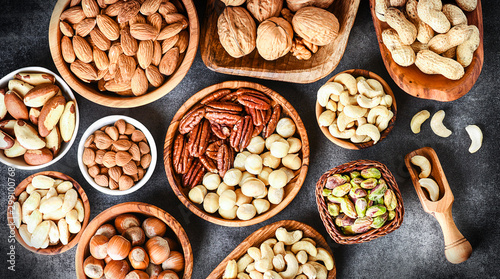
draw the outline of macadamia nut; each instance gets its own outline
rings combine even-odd
[[[278,140],[282,140],[283,139],[280,135],[276,134],[274,134],[270,135],[267,139],[266,137],[265,144],[266,147],[269,151],[271,147],[271,144]]]
[[[252,174],[246,171],[244,173],[243,171],[242,177],[238,185],[241,187],[248,178],[255,178],[255,175]]]
[[[292,170],[296,170],[300,169],[301,165],[301,160],[298,154],[289,154],[283,158],[282,161],[283,165],[288,168]]]
[[[289,183],[295,176],[294,172],[288,168],[286,167],[281,167],[280,170],[282,170],[286,173],[288,180],[287,178],[287,183]]]
[[[295,124],[292,119],[288,118],[283,118],[278,121],[276,129],[277,133],[283,137],[286,138],[293,136],[295,134],[296,128]]]
[[[266,188],[263,182],[256,178],[249,178],[241,187],[242,192],[245,196],[252,197],[256,197],[261,195],[265,192]]]
[[[239,169],[233,168],[234,169],[229,169],[225,174],[223,180],[228,186],[236,186],[240,182],[242,177],[242,173]]]
[[[237,211],[236,213],[237,217],[241,220],[247,220],[251,219],[255,216],[257,212],[255,207],[251,204],[245,204],[241,206],[240,206]]]
[[[221,182],[217,189],[217,191],[216,191],[219,196],[225,191],[228,190],[233,190],[234,192],[235,187],[233,186],[228,186],[226,183],[222,182]]]
[[[273,156],[277,158],[282,158],[286,156],[289,152],[289,148],[290,148],[289,144],[286,140],[282,139],[276,141],[271,144],[270,151]]]
[[[232,190],[226,190],[220,195],[219,200],[219,208],[224,210],[228,210],[234,207],[236,203],[236,193]]]
[[[221,182],[221,179],[219,175],[217,174],[208,172],[208,173],[205,174],[203,178],[202,183],[208,190],[213,190],[217,189],[217,188]]]
[[[211,213],[215,213],[219,208],[219,195],[218,195],[215,193],[208,193],[205,197],[203,204],[203,207],[206,212]]]
[[[219,208],[218,213],[225,219],[231,220],[236,218],[236,214],[238,207],[239,206],[234,206],[231,208],[226,210],[221,208]]]
[[[198,204],[202,204],[206,194],[207,194],[207,190],[205,186],[201,185],[197,185],[199,186],[196,186],[189,191],[188,196],[191,201]]]
[[[269,174],[269,185],[273,188],[282,188],[286,186],[288,178],[286,174],[283,170],[275,170]]]
[[[276,188],[270,187],[268,191],[268,196],[267,194],[268,199],[271,204],[279,204],[283,200],[284,194],[284,188]]]
[[[265,212],[269,210],[270,206],[270,204],[268,200],[264,199],[254,199],[252,202],[256,210],[257,214],[260,214]]]
[[[253,154],[252,154],[248,156],[245,161],[245,168],[248,172],[252,174],[257,175],[261,172],[263,166],[262,165],[262,159],[259,155]]]
[[[242,206],[240,205],[251,203],[253,198],[251,197],[245,196],[242,192],[241,188],[239,188],[235,190],[236,198],[236,205],[238,206]]]
[[[252,138],[248,146],[247,147],[248,151],[249,151],[254,154],[260,154],[264,151],[265,145],[265,141],[262,137],[258,136]]]
[[[280,158],[277,158],[270,153],[272,152],[268,152],[261,154],[262,162],[263,160],[263,165],[272,169],[275,169],[280,166],[281,160]]]
[[[242,171],[245,171],[245,161],[246,159],[251,153],[247,151],[243,151],[245,152],[238,153],[235,157],[233,165],[235,166],[233,167]]]
[[[293,137],[289,138],[288,137],[287,141],[289,144],[289,153],[296,153],[300,151],[302,147],[302,143],[300,139]]]
[[[258,179],[260,179],[266,186],[269,185],[269,174],[273,171],[272,169],[268,167],[264,167],[260,174],[258,175]]]
[[[264,187],[264,191],[261,195],[254,197],[257,199],[261,199],[266,197],[268,192],[267,187]]]

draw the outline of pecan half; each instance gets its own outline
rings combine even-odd
[[[209,171],[213,173],[218,173],[218,170],[216,165],[213,159],[210,158],[206,155],[201,155],[199,158],[200,161],[203,166]]]
[[[250,142],[251,138],[253,134],[253,127],[254,129],[253,122],[251,116],[248,115],[243,118],[233,127],[230,138],[230,145],[234,148],[236,152],[240,152],[246,148]]]
[[[262,110],[266,110],[271,108],[271,101],[263,94],[257,91],[249,89],[243,89],[241,94],[237,97],[237,101],[241,104],[247,107]]]
[[[182,183],[183,187],[192,188],[197,185],[201,183],[202,180],[205,173],[205,170],[198,158],[195,158],[194,162],[185,174],[183,174],[182,179]]]
[[[219,148],[217,158],[217,168],[221,177],[224,177],[225,173],[230,169],[232,161],[231,156],[232,150],[227,144],[223,143]]]
[[[207,107],[222,111],[239,112],[243,111],[243,107],[240,105],[235,103],[229,102],[222,102],[214,101],[207,104],[206,105]],[[209,109],[210,113],[211,112],[213,111]]]
[[[195,107],[190,111],[180,120],[179,127],[179,132],[182,134],[186,134],[190,132],[197,125],[198,125],[205,115],[205,109],[202,105],[198,105]]]
[[[231,133],[231,129],[229,127],[222,125],[219,124],[215,122],[210,122],[211,124],[211,129],[214,134],[219,138],[221,139],[225,139],[229,137]]]
[[[210,158],[214,160],[217,160],[217,156],[219,148],[222,144],[223,142],[222,140],[218,140],[208,145],[205,155]]]
[[[211,121],[209,122],[214,122],[219,124],[222,125],[227,125],[231,126],[237,123],[242,117],[241,115],[235,114],[229,112],[213,111],[205,113],[205,118]]]
[[[267,124],[263,131],[263,135],[264,139],[265,139],[275,132],[276,127],[281,115],[281,106],[278,104],[276,104],[273,108],[272,113],[270,119]]]
[[[267,119],[265,118],[269,118],[271,114],[271,110],[260,110],[252,108],[246,107],[245,106],[245,111],[252,116],[254,126],[260,126],[266,124],[269,119],[265,120]],[[266,116],[269,115],[269,117]]]
[[[265,127],[266,126],[262,125],[260,126],[255,126],[252,134],[252,137],[256,137],[257,136],[262,132]]]
[[[199,124],[194,127],[190,134],[190,137],[187,146],[187,150],[188,148],[190,154],[195,157],[198,157],[205,153],[206,147],[207,147],[210,134],[210,123],[206,120],[202,120]]]
[[[227,95],[220,99],[220,101],[229,101],[233,102],[237,100],[237,97],[243,93],[243,92],[239,91],[241,90],[239,88],[237,91],[227,94]]]
[[[213,101],[217,101],[229,94],[231,93],[231,90],[229,89],[221,89],[214,92],[199,102],[202,104],[206,104]]]
[[[186,145],[184,136],[180,133],[176,138],[174,142],[173,151],[173,162],[174,170],[179,174],[184,174],[190,167],[192,163],[193,159],[189,154],[188,150],[185,147]]]

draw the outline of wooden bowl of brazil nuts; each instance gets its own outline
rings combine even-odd
[[[351,69],[339,73],[334,76],[327,81],[332,82],[340,75],[346,73],[356,77],[362,76],[367,79],[374,79],[382,85],[384,93],[392,97],[392,105],[390,106],[390,110],[393,115],[389,122],[387,126],[380,134],[380,138],[377,143],[385,139],[392,129],[395,123],[397,111],[397,106],[395,97],[391,89],[387,83],[381,77],[374,73],[367,70],[359,69]],[[320,116],[326,109],[316,100],[316,118],[322,132],[330,141],[339,146],[348,149],[358,150],[370,147],[374,145],[374,141],[370,140],[366,142],[354,143],[349,139],[344,139],[333,136],[330,132],[329,127],[320,125]],[[338,113],[336,113],[334,123],[337,123]]]
[[[44,171],[29,176],[19,183],[15,190],[13,195],[9,199],[9,203],[7,213],[8,224],[11,231],[14,231],[16,239],[23,247],[35,253],[45,255],[54,255],[63,253],[76,245],[79,241],[89,221],[90,215],[90,206],[88,198],[85,192],[78,182],[72,178],[62,173],[53,171]],[[83,202],[84,215],[83,222],[81,222],[81,230],[76,234],[70,234],[67,245],[63,245],[60,240],[56,245],[51,245],[46,248],[37,249],[29,245],[21,236],[13,221],[13,206],[15,202],[19,202],[20,196],[23,192],[27,191],[28,187],[33,187],[31,183],[34,177],[40,175],[42,175],[50,177],[54,179],[59,179],[73,183],[73,187],[78,193],[78,198]],[[44,191],[46,190],[37,189],[37,191]]]
[[[309,144],[306,130],[300,116],[289,102],[275,91],[256,83],[240,81],[228,81],[207,87],[192,96],[176,113],[167,131],[164,146],[164,162],[166,174],[170,185],[177,196],[186,207],[201,218],[213,223],[225,226],[247,226],[257,224],[270,218],[285,208],[294,198],[299,191],[306,177],[309,163]],[[179,127],[185,115],[197,108],[210,97],[220,94],[224,96],[235,96],[237,89],[258,91],[270,100],[272,107],[281,107],[281,114],[280,119],[287,118],[291,119],[296,127],[293,137],[301,140],[301,146],[296,153],[300,159],[300,163],[295,170],[287,172],[288,181],[284,187],[279,189],[284,191],[279,202],[271,202],[268,209],[245,220],[236,218],[228,219],[223,218],[217,210],[213,213],[208,213],[202,204],[193,202],[189,197],[190,187],[183,187],[183,175],[177,173],[174,163],[174,152],[180,148],[175,148],[175,143],[180,134]],[[230,138],[228,135],[226,140],[219,140],[230,149]],[[209,174],[203,166],[199,175],[203,176]],[[228,187],[235,192],[243,188],[235,184],[235,187]],[[209,189],[212,193],[216,189],[221,192],[222,187],[216,185],[214,189]],[[234,161],[228,162],[230,168],[235,168]],[[283,169],[282,163],[272,169]],[[193,186],[203,184],[200,178]],[[264,197],[271,201],[267,191],[268,187]],[[233,130],[232,126],[226,126],[228,132]],[[264,137],[265,132],[258,133]],[[218,173],[218,170],[212,170],[213,173]],[[217,98],[218,102],[226,102]],[[223,184],[221,178],[218,183]],[[243,202],[238,205],[239,210]],[[252,200],[246,203],[251,205]],[[240,115],[246,112],[240,111]],[[196,157],[193,161],[199,161]],[[200,121],[207,121],[206,118]],[[275,129],[271,128],[274,134]],[[217,166],[217,160],[214,161]]]
[[[139,219],[143,220],[149,217],[155,217],[164,222],[167,226],[166,236],[176,241],[180,247],[178,251],[182,253],[184,257],[184,266],[183,275],[179,278],[187,279],[191,278],[193,267],[193,254],[190,242],[185,231],[177,220],[167,212],[155,206],[146,203],[134,202],[127,202],[116,205],[105,210],[98,215],[91,221],[82,235],[76,251],[75,259],[76,275],[77,279],[87,279],[84,270],[84,260],[90,255],[90,243],[91,239],[102,225],[108,223],[112,223],[115,218],[123,214],[130,213],[139,217]]]
[[[170,61],[177,61],[177,63],[165,63],[166,68],[173,68],[164,72],[169,75],[164,75],[158,70],[162,64],[159,58],[155,60],[150,65],[155,66],[151,73],[150,78],[146,79],[145,71],[136,75],[136,88],[142,88],[137,90],[135,94],[131,92],[131,87],[118,86],[118,89],[112,89],[110,84],[109,90],[120,91],[117,93],[109,91],[104,87],[104,83],[82,81],[70,68],[70,64],[65,61],[62,52],[61,41],[64,36],[59,25],[66,24],[65,33],[71,35],[70,40],[66,40],[66,45],[73,44],[74,34],[81,34],[80,38],[86,39],[98,32],[108,45],[100,47],[97,52],[101,54],[101,58],[108,55],[109,44],[122,43],[120,32],[129,27],[128,18],[118,24],[117,17],[122,2],[116,3],[114,7],[102,3],[93,7],[93,12],[84,11],[88,14],[95,14],[102,17],[103,15],[115,22],[119,38],[111,37],[111,42],[96,24],[93,16],[86,17],[80,4],[70,7],[70,3],[76,1],[60,0],[55,5],[50,22],[49,33],[49,42],[51,54],[58,71],[71,88],[84,97],[91,101],[104,106],[128,108],[141,106],[152,102],[167,94],[177,86],[187,73],[193,63],[197,50],[199,38],[199,25],[197,12],[192,0],[171,0],[168,9],[175,5],[176,15],[181,14],[190,24],[182,31],[187,39],[183,39],[182,46],[167,44],[173,48],[183,49],[163,60]],[[157,7],[156,12],[139,11],[139,5],[144,1],[131,1],[129,7],[134,2],[136,15],[141,16],[141,21],[146,22],[147,15],[154,12],[156,19],[162,20],[161,24],[166,24]],[[141,65],[136,57],[139,51],[136,44],[135,49],[136,54],[130,53],[126,56],[129,62],[123,64],[132,64]],[[92,51],[92,43],[87,48],[88,57],[85,61],[94,61],[96,50]],[[67,16],[61,21],[62,12],[70,8],[76,9],[72,16]],[[104,78],[104,70],[94,69],[95,73],[90,75]],[[161,43],[169,39],[156,42],[156,37],[152,43],[143,45],[157,45],[153,48],[162,48]],[[132,74],[140,69],[150,67],[142,66],[133,67]],[[163,49],[159,55],[164,58],[170,53]],[[87,26],[76,26],[84,20],[89,20]],[[170,26],[178,22],[172,17]],[[151,24],[147,24],[149,29],[154,28]],[[77,61],[83,60],[77,54]],[[150,37],[142,39],[146,43]],[[66,29],[76,30],[70,33]],[[113,87],[117,88],[116,83],[121,83],[117,81]],[[170,59],[173,55],[178,58]],[[149,51],[144,51],[140,53],[149,53]],[[150,57],[146,54],[140,56]],[[166,8],[162,12],[167,13]],[[148,22],[154,22],[150,18]],[[110,80],[111,76],[105,78]],[[83,72],[88,73],[87,69]],[[103,69],[108,67],[102,66]],[[91,34],[87,33],[95,31]]]

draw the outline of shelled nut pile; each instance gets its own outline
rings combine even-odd
[[[45,73],[18,73],[8,84],[8,88],[0,89],[0,121],[0,145],[0,149],[6,157],[13,158],[23,156],[24,161],[29,165],[41,165],[49,162],[58,155],[63,142],[69,142],[73,135],[76,123],[76,107],[75,102],[71,100],[67,101],[59,86],[55,84],[55,76]]]
[[[313,278],[328,278],[328,272],[334,268],[335,264],[333,258],[327,250],[317,246],[315,241],[311,238],[303,237],[303,231],[297,230],[288,232],[286,228],[281,227],[276,230],[275,238],[270,238],[262,242],[260,248],[256,247],[250,247],[245,255],[236,260],[234,259],[229,261],[224,272],[223,279],[249,278],[298,278],[302,279]]]
[[[60,244],[67,245],[72,236],[80,232],[85,215],[84,206],[82,201],[74,187],[72,182],[54,178],[44,175],[37,175],[20,195],[14,203],[12,213],[13,221],[21,237],[26,244],[37,249],[41,249]]]
[[[179,125],[179,134],[175,139],[173,150],[173,164],[175,172],[181,176],[182,186],[190,189],[188,196],[195,203],[202,204],[205,212],[216,213],[226,219],[248,220],[268,210],[272,204],[279,204],[284,198],[285,192],[284,188],[296,175],[295,171],[301,169],[302,161],[300,153],[302,142],[296,136],[296,125],[292,119],[282,116],[282,108],[261,92],[245,88],[241,88],[234,91],[225,88],[215,92],[205,98],[182,118]]]
[[[167,225],[161,220],[155,217],[148,217],[142,221],[137,215],[127,213],[117,216],[112,223],[107,223],[99,227],[90,241],[89,247],[91,255],[86,258],[83,265],[85,275],[91,278],[116,278],[125,279],[140,278],[177,279],[183,277],[178,275],[184,270],[184,257],[176,240],[164,236],[167,232]]]
[[[376,168],[372,167],[357,171],[353,171],[348,174],[334,174],[327,179],[323,192],[330,215],[335,219],[335,225],[339,227],[345,235],[360,234],[368,231],[371,229],[377,229],[383,226],[386,222],[394,219],[396,214],[395,209],[399,203],[393,190],[388,188],[385,180],[381,176],[380,171]]]
[[[94,180],[96,184],[103,187],[107,187],[112,190],[127,190],[134,186],[134,184],[143,178],[152,160],[152,156],[150,153],[150,147],[143,132],[137,129],[131,124],[121,119],[111,125],[107,125],[96,131],[85,140],[82,159],[87,168],[88,173]]]
[[[189,40],[189,34],[187,29],[189,22],[184,13],[184,8],[180,1],[176,0],[169,1],[155,0],[138,1],[134,0],[126,1],[107,1],[83,0],[81,1],[71,1],[69,8],[62,12],[60,19],[60,29],[63,35],[61,41],[61,50],[64,61],[70,64],[70,70],[81,80],[88,83],[97,81],[97,86],[100,91],[109,91],[124,96],[139,96],[145,94],[152,88],[160,87],[165,81],[165,77],[173,74],[182,60],[182,54],[186,51]]]

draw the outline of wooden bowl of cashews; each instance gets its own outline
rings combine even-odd
[[[378,75],[367,70],[359,69],[352,69],[338,73],[326,82],[318,91],[316,106],[316,118],[322,132],[333,143],[344,148],[357,150],[370,147],[387,137],[394,125],[396,119],[397,107],[394,95],[388,84]]]

